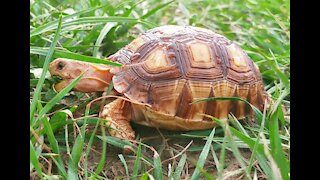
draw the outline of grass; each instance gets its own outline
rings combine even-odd
[[[166,179],[226,179],[231,178],[254,179],[290,179],[290,10],[289,0],[272,0],[268,1],[248,0],[229,1],[225,0],[210,1],[206,0],[197,1],[193,0],[187,1],[178,0],[168,1],[145,0],[137,1],[127,0],[123,1],[75,0],[58,1],[54,0],[34,1],[30,2],[30,171],[30,179],[53,179],[58,177],[62,179]],[[262,112],[255,110],[256,120],[253,124],[246,121],[239,122],[231,115],[228,122],[221,121],[211,118],[221,124],[214,129],[188,132],[176,132],[160,130],[133,125],[136,130],[138,145],[109,136],[105,132],[105,120],[98,118],[100,103],[89,103],[100,94],[87,94],[71,91],[72,88],[81,76],[59,93],[53,91],[52,86],[57,80],[47,75],[48,65],[54,58],[61,57],[119,66],[104,59],[133,40],[139,34],[151,28],[166,24],[191,25],[207,28],[225,36],[242,47],[259,67],[267,90],[273,100],[271,107]],[[131,146],[137,155],[121,155],[121,148]],[[41,69],[41,74],[34,73]],[[218,100],[216,98],[202,100]]]

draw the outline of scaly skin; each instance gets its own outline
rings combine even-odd
[[[59,92],[69,84],[72,80],[78,76],[83,72],[85,72],[84,76],[74,88],[74,90],[82,92],[94,92],[105,91],[110,83],[113,75],[110,71],[112,69],[108,66],[89,63],[67,59],[60,58],[53,61],[50,65],[49,70],[52,76],[59,76],[63,80],[54,86],[55,90]],[[111,128],[107,129],[112,136],[127,140],[134,140],[135,136],[134,132],[131,127],[129,121],[131,120],[131,116],[129,103],[121,99],[117,99],[112,102],[106,105],[100,113],[100,117],[109,121],[107,123]],[[124,152],[126,154],[131,153],[131,150],[125,147]]]
[[[76,85],[73,89],[77,91],[84,92],[94,92],[105,91],[112,79],[113,75],[110,71],[110,67],[106,65],[88,63],[80,61],[71,60],[69,59],[59,58],[51,62],[49,68],[50,74],[53,76],[58,76],[62,78],[61,82],[55,85],[55,90],[59,92],[60,91],[69,84],[70,84],[72,80],[79,76],[82,72],[86,72],[85,73],[81,80]]]

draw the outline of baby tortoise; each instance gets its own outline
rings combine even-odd
[[[262,111],[265,103],[269,101],[258,67],[254,63],[241,48],[226,38],[207,29],[195,27],[167,25],[152,29],[140,35],[129,44],[107,59],[120,63],[121,67],[104,65],[59,58],[50,63],[50,74],[62,77],[62,81],[54,86],[58,92],[65,87],[75,78],[85,71],[85,75],[74,88],[74,90],[85,92],[105,91],[112,81],[114,85],[114,91],[126,98],[118,98],[105,106],[101,113],[100,117],[110,120],[109,125],[113,128],[109,128],[110,135],[124,139],[131,140],[135,139],[135,134],[129,122],[133,121],[142,125],[173,130],[196,130],[213,128],[217,124],[203,114],[210,115],[220,119],[227,119],[229,112],[239,119],[254,115],[252,109],[242,101],[222,100],[205,101],[192,104],[193,101],[211,97],[238,97],[244,99]]]

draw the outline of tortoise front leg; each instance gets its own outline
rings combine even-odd
[[[135,133],[132,128],[130,124],[131,116],[131,109],[130,102],[120,99],[116,99],[110,103],[104,106],[104,107],[100,114],[100,117],[104,119],[108,120],[107,125],[111,126],[108,130],[111,136],[117,137],[126,140],[134,140],[135,138]],[[126,148],[124,152],[127,152]]]

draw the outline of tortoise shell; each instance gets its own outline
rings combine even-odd
[[[138,123],[145,125],[177,130],[206,129],[214,126],[213,122],[207,118],[204,114],[210,115],[220,119],[226,119],[229,113],[240,119],[253,114],[251,107],[240,101],[226,100],[217,100],[201,102],[192,104],[192,102],[201,99],[211,97],[239,97],[247,101],[261,110],[263,109],[265,100],[268,99],[258,67],[253,62],[248,56],[240,47],[224,37],[207,29],[188,26],[174,26],[170,25],[152,29],[140,35],[129,44],[110,57],[112,59],[124,65],[118,69],[113,69],[113,81],[115,90],[127,97],[133,101],[140,102],[140,104],[132,104],[134,112],[133,120]]]

